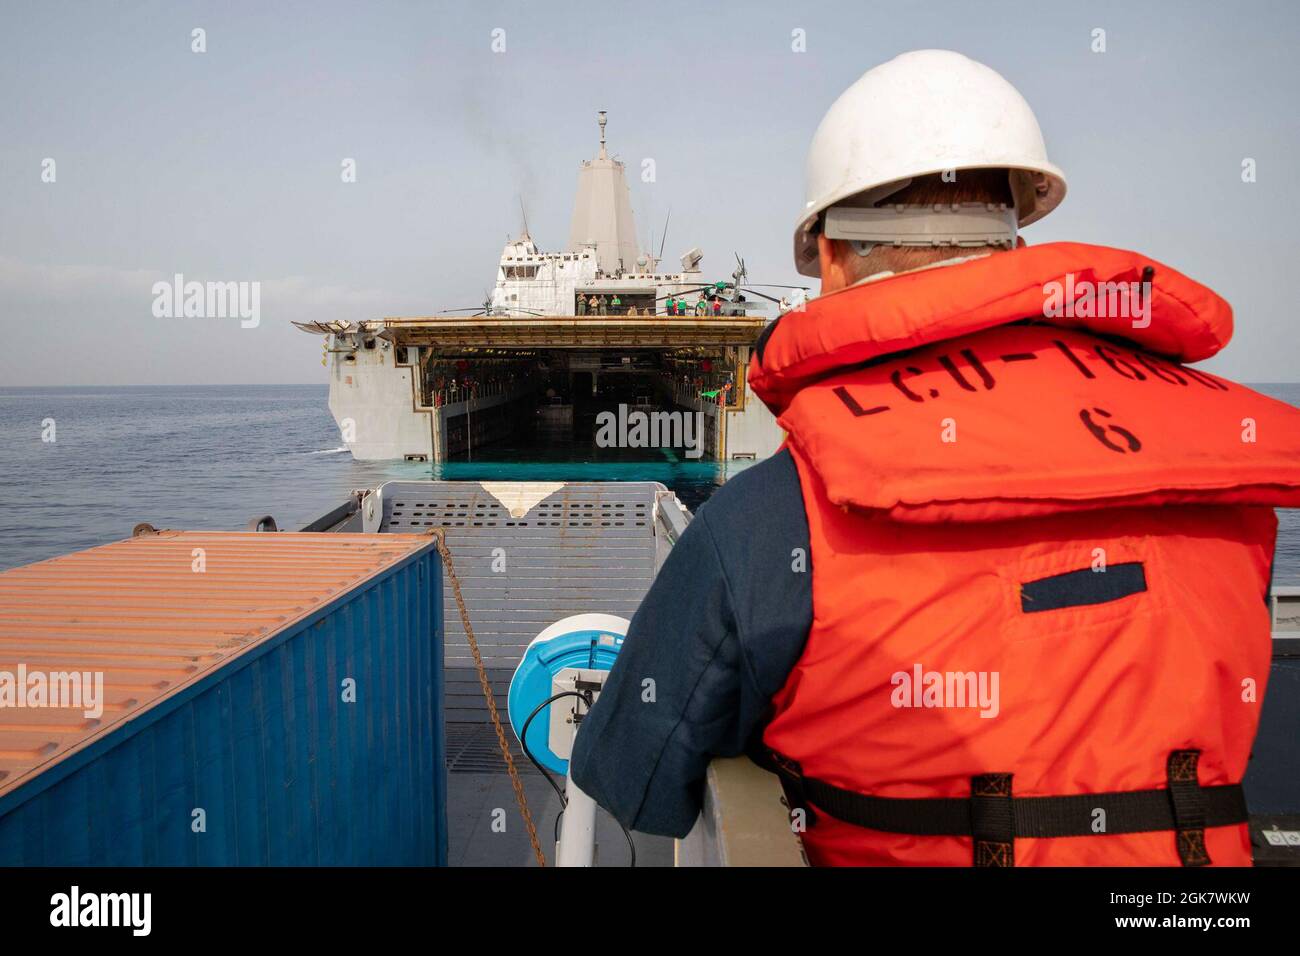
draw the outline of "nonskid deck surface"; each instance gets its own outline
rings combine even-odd
[[[631,617],[648,589],[656,570],[655,495],[662,487],[652,482],[600,483],[450,482],[393,482],[384,486],[381,532],[408,533],[443,527],[484,663],[490,668],[513,670],[530,641],[547,626],[573,613],[598,612]],[[450,581],[444,579],[446,665],[449,670],[473,666]]]
[[[505,719],[510,676],[530,641],[548,625],[575,613],[600,612],[631,618],[653,579],[661,550],[655,531],[656,482],[502,483],[458,482],[393,482],[384,486],[381,532],[414,533],[442,526],[501,717]],[[528,865],[533,858],[479,684],[451,584],[444,574],[445,690],[450,865],[475,866]],[[524,757],[509,727],[506,735],[521,774],[541,841],[549,856],[559,798]],[[602,813],[597,816],[601,862],[615,866],[628,858],[627,847],[614,822]],[[672,865],[672,841],[637,834],[638,865]]]
[[[522,820],[517,810],[510,780],[504,772],[488,773],[454,773],[448,777],[448,865],[482,867],[509,866],[536,866],[535,858]],[[556,818],[560,808],[557,794],[536,772],[523,774],[522,780],[538,836],[549,863],[553,862]],[[597,865],[617,867],[627,865],[630,855],[625,838],[612,818],[599,810],[596,819]],[[673,866],[674,846],[671,839],[633,832],[638,866]]]

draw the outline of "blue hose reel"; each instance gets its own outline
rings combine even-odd
[[[545,701],[556,693],[555,680],[562,670],[571,669],[608,671],[613,665],[627,632],[629,623],[625,618],[599,613],[586,613],[568,617],[549,626],[531,641],[511,680],[508,695],[508,717],[515,734],[522,741],[523,728],[530,715]],[[557,754],[551,745],[551,709],[559,706],[566,712],[572,710],[574,698],[563,698],[544,707],[532,720],[528,727],[527,750],[547,769],[561,775],[568,774],[568,758]]]

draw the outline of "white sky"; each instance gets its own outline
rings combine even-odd
[[[565,244],[578,162],[595,152],[595,110],[608,109],[610,149],[628,164],[642,243],[672,210],[665,259],[700,245],[706,273],[730,274],[733,250],[745,255],[752,281],[795,282],[789,235],[802,200],[804,150],[828,104],[864,70],[910,48],[949,47],[988,63],[1017,85],[1039,115],[1053,160],[1069,175],[1070,193],[1060,210],[1025,233],[1027,241],[1074,240],[1136,249],[1211,286],[1235,306],[1238,332],[1233,344],[1206,368],[1254,382],[1300,380],[1290,279],[1300,227],[1299,124],[1300,3],[1055,3],[871,2],[817,3],[459,3],[5,3],[0,14],[0,183],[0,385],[325,382],[320,339],[293,330],[289,319],[357,319],[475,305],[492,282],[502,241],[518,228],[522,193],[535,239],[548,250]],[[242,330],[237,319],[158,319],[151,314],[153,282],[178,272],[193,280],[260,280],[262,325]],[[657,182],[643,185],[637,175],[646,156],[656,160]],[[207,30],[207,53],[189,52],[194,27]],[[1258,182],[1241,183],[1242,158],[1257,160]],[[358,183],[341,183],[340,162],[357,160]],[[807,53],[791,52],[791,30],[806,30]],[[1107,31],[1107,53],[1089,50],[1097,26]],[[506,53],[491,52],[491,30],[505,29]],[[57,182],[40,181],[45,157],[57,162]]]

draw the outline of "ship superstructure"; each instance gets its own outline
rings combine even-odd
[[[681,256],[679,269],[661,269],[659,258],[639,248],[624,164],[608,155],[602,111],[598,154],[580,167],[568,246],[560,252],[543,251],[525,228],[503,247],[493,288],[481,307],[419,317],[393,317],[349,323],[296,323],[304,330],[325,336],[331,407],[345,445],[358,460],[444,460],[473,453],[494,443],[568,445],[583,455],[591,450],[601,412],[699,414],[698,448],[680,449],[687,457],[719,460],[762,458],[776,451],[782,435],[768,409],[749,392],[744,379],[750,349],[769,319],[753,310],[763,305],[742,293],[743,262],[732,283],[706,281],[700,267],[703,255],[696,247]]]

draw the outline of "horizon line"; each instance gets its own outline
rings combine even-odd
[[[299,382],[261,383],[238,382],[200,383],[86,383],[51,385],[28,384],[10,385],[0,385],[0,392],[23,389],[92,388],[185,388],[208,387],[272,387],[329,386],[329,381],[323,382]],[[1277,385],[1300,385],[1300,379],[1290,380],[1257,381],[1228,379],[1230,382],[1250,386]]]

